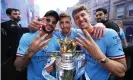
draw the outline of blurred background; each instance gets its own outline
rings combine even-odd
[[[122,20],[124,25],[123,29],[127,38],[129,45],[132,45],[133,43],[133,0],[71,0],[73,1],[69,0],[1,0],[1,22],[3,22],[9,20],[9,19],[5,12],[7,8],[16,8],[20,10],[21,14],[21,21],[19,22],[22,26],[23,27],[27,27],[28,23],[32,20],[34,16],[37,16],[42,17],[45,13],[47,11],[53,9],[51,10],[55,10],[59,13],[66,11],[70,13],[71,15],[73,7],[76,5],[83,4],[87,6],[92,19],[91,19],[92,24],[94,24],[96,23],[96,19],[95,12],[96,14],[96,9],[102,7],[106,8],[108,11],[108,18],[111,20]],[[73,21],[73,27],[76,28],[76,27]]]
[[[126,48],[124,48],[125,53],[126,55],[128,67],[129,67],[125,77],[124,79],[117,79],[120,80],[133,80],[133,63],[132,59],[133,51],[133,0],[1,0],[1,13],[0,18],[1,16],[1,22],[4,22],[9,20],[9,18],[6,14],[6,9],[9,8],[15,8],[20,10],[21,20],[20,22],[19,20],[19,25],[20,23],[22,28],[23,27],[28,28],[28,25],[32,19],[36,16],[41,17],[49,10],[55,10],[59,13],[66,11],[67,12],[71,14],[74,7],[75,6],[80,4],[84,4],[89,9],[89,13],[91,16],[91,20],[92,24],[95,24],[96,22],[96,9],[102,7],[107,9],[108,11],[108,18],[113,21],[120,20],[122,20],[123,24],[123,26],[122,28],[124,32],[129,46]],[[77,28],[72,19],[73,25],[72,23],[73,28]],[[56,26],[59,27],[59,25]]]

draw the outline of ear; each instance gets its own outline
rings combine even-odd
[[[108,14],[105,14],[105,18],[109,17],[108,16]]]

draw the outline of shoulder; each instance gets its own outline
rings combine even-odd
[[[59,38],[55,35],[53,35],[51,39],[54,43],[55,42],[59,41]]]
[[[5,21],[7,22],[2,22],[1,25],[1,27],[5,27],[5,25],[9,24],[9,21]]]
[[[105,31],[105,36],[118,35],[116,31],[112,29],[107,28],[103,31]]]
[[[111,44],[112,41],[119,40],[119,36],[117,32],[115,30],[111,29],[105,29],[105,37],[104,35],[105,40],[108,44],[109,41]]]
[[[28,32],[30,33],[24,33],[21,38],[21,40],[30,41],[34,39],[38,32],[32,33]]]
[[[77,33],[83,34],[82,30],[80,29],[76,29],[72,28],[72,32],[76,34],[74,35],[77,35]]]
[[[105,29],[105,34],[104,39],[105,37],[105,43],[108,45],[114,45],[112,44],[116,45],[114,44],[120,44],[121,42],[120,38],[118,34],[115,30],[111,29]]]

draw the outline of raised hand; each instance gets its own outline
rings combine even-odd
[[[31,56],[37,52],[39,50],[45,46],[46,46],[49,41],[49,39],[46,40],[46,38],[48,34],[46,34],[42,36],[41,37],[42,33],[40,30],[38,34],[36,37],[32,42],[30,45],[29,49],[32,50],[33,54],[32,52]],[[44,40],[45,40],[45,41],[44,42]]]
[[[47,72],[52,72],[53,71],[55,67],[53,66],[56,64],[53,64],[48,67],[46,69]]]
[[[98,24],[94,25],[94,29],[93,34],[94,38],[99,39],[103,36],[105,35],[104,28],[105,30],[105,27],[103,23],[96,23]]]
[[[38,30],[40,30],[40,29],[42,26],[43,24],[45,27],[46,23],[45,25],[46,21],[46,18],[45,17],[41,18],[35,17],[33,20],[33,22],[32,20],[28,26],[31,31],[34,32]]]
[[[102,53],[99,47],[98,46],[91,37],[89,33],[88,34],[87,30],[83,30],[84,33],[87,38],[86,38],[79,33],[77,34],[79,35],[81,39],[77,38],[75,39],[77,40],[76,43],[80,46],[85,48],[91,55],[96,57],[97,60],[101,55],[102,57],[102,54],[100,53]]]

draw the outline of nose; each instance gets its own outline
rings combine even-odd
[[[100,15],[96,15],[96,18],[100,18],[101,16]]]
[[[20,15],[16,15],[19,17],[20,17]]]
[[[83,17],[80,16],[79,19],[81,22],[83,19]]]
[[[63,27],[66,27],[66,23],[63,23]]]
[[[53,24],[51,20],[50,21],[46,21],[51,25]]]

